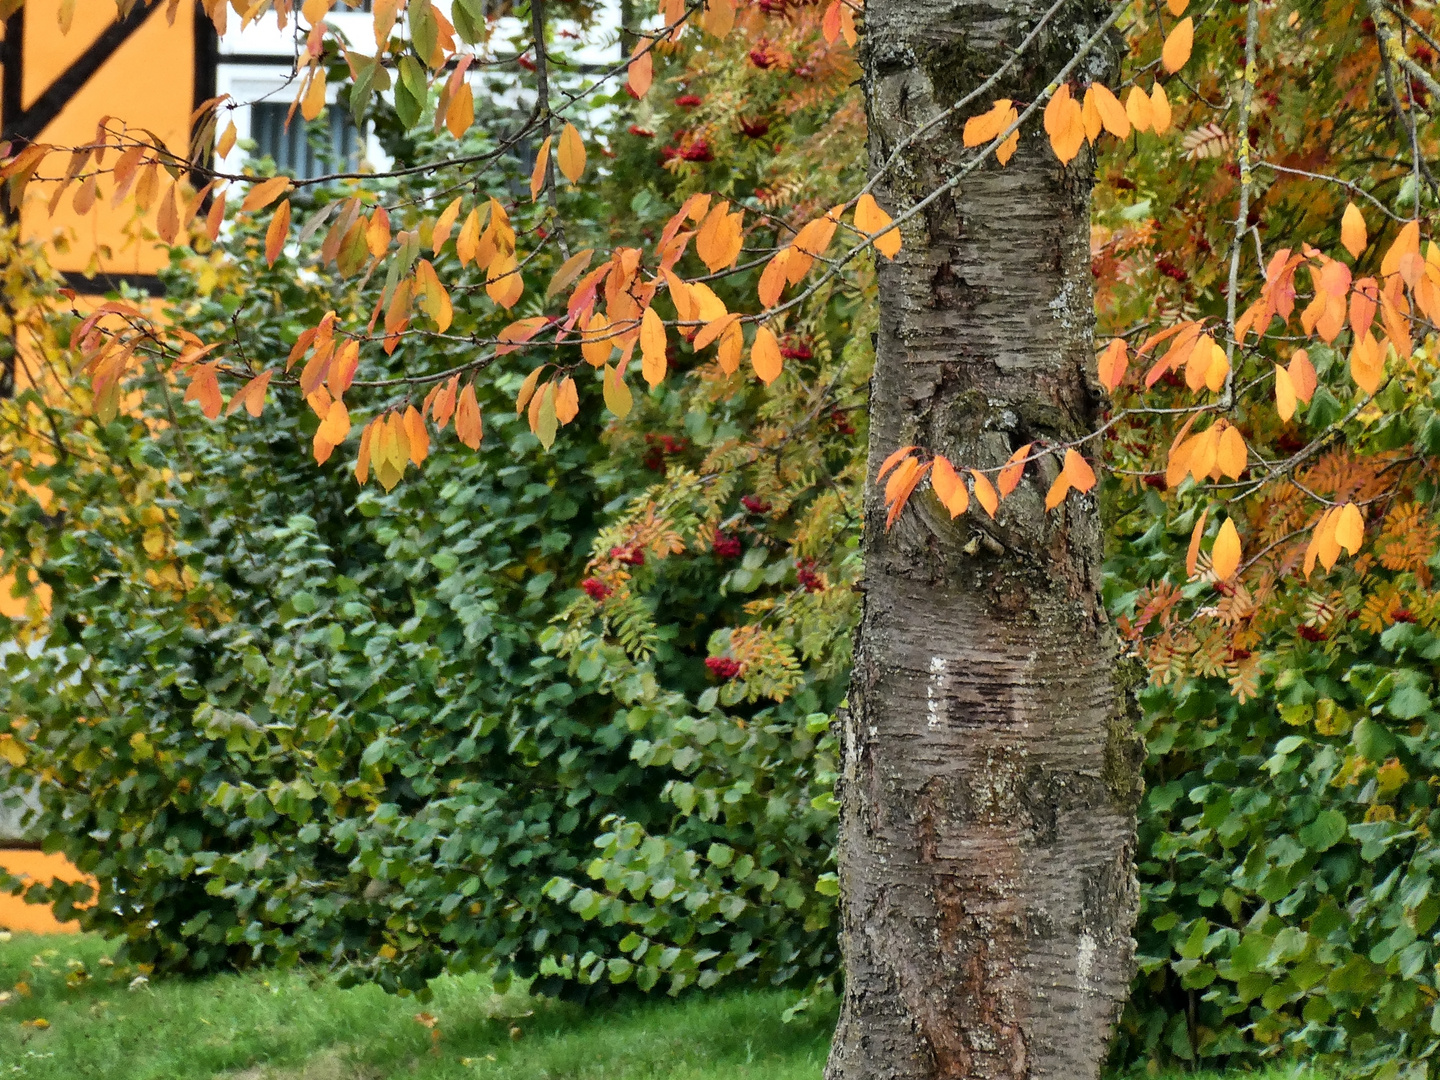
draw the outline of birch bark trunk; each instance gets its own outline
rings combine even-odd
[[[989,163],[905,228],[901,256],[880,268],[881,317],[871,403],[870,483],[866,495],[866,599],[844,738],[840,860],[847,987],[826,1080],[1096,1077],[1131,978],[1136,890],[1132,867],[1141,757],[1116,676],[1114,636],[1100,600],[1101,526],[1094,491],[1047,515],[1042,501],[1060,465],[1049,458],[1034,467],[993,523],[975,508],[953,523],[929,492],[919,492],[888,535],[877,467],[894,448],[912,443],[944,453],[958,465],[996,466],[1028,441],[1064,442],[1093,429],[1101,398],[1093,376],[1088,150],[1066,170],[1031,129],[1006,169]],[[868,0],[865,57],[872,167],[887,158],[900,139],[994,72],[1049,5],[1031,0]],[[1031,101],[1105,16],[1091,0],[1076,0],[973,116],[1001,97]],[[961,117],[916,142],[875,194],[893,214],[934,190],[962,162]],[[1110,61],[1101,56],[1083,76],[1101,77]]]

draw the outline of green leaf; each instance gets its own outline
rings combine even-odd
[[[1321,852],[1328,850],[1346,836],[1348,828],[1348,822],[1343,814],[1333,809],[1328,809],[1321,812],[1314,821],[1300,829],[1298,836],[1300,841],[1308,848],[1314,851]]]

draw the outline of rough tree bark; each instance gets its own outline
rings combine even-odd
[[[929,493],[917,493],[893,531],[886,533],[878,463],[895,448],[911,443],[945,453],[958,465],[997,466],[1025,442],[1067,440],[1092,429],[1100,400],[1093,374],[1088,152],[1064,170],[1032,129],[1004,170],[991,163],[905,228],[902,255],[880,269],[881,316],[871,402],[870,482],[866,498],[866,597],[844,742],[840,859],[847,986],[826,1079],[1096,1077],[1132,974],[1136,890],[1132,866],[1140,754],[1116,675],[1114,638],[1100,601],[1101,518],[1093,492],[1047,515],[1042,502],[1059,463],[1042,461],[991,522],[975,509],[953,523]],[[901,138],[994,72],[1050,4],[1025,0],[869,0],[864,58],[873,166],[886,159]],[[973,115],[1000,97],[1030,102],[1104,17],[1092,0],[1077,0]],[[964,160],[958,121],[919,139],[876,193],[896,213],[936,188]],[[1078,75],[1102,76],[1111,60],[1097,54]]]

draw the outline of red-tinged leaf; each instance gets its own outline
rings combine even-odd
[[[969,493],[964,481],[955,470],[947,458],[937,455],[934,460],[931,475],[931,483],[937,497],[953,519],[966,511],[969,504]]]
[[[258,418],[262,412],[268,387],[273,371],[267,370],[249,381],[233,395],[225,414],[232,415],[243,405],[251,417]]]
[[[550,322],[549,318],[543,315],[524,318],[511,323],[498,333],[497,340],[502,343],[496,350],[497,356],[516,351],[519,347],[530,340]]]
[[[288,236],[291,217],[291,203],[287,198],[274,213],[267,229],[265,249],[265,257],[268,266],[272,266],[279,255]]]
[[[999,498],[992,484],[984,474],[976,470],[970,470],[973,483],[975,498],[990,517],[994,520],[999,504]]]
[[[253,212],[269,205],[292,187],[291,178],[282,175],[254,184],[250,189],[241,205],[242,212]]]
[[[904,458],[916,451],[917,447],[913,445],[906,445],[896,450],[885,459],[881,466],[876,478],[877,483],[883,480],[890,471],[899,465]]]
[[[481,443],[483,435],[482,421],[473,383],[468,383],[460,392],[455,408],[455,425],[457,438],[470,449],[477,450]],[[538,368],[534,375],[538,379]]]
[[[1208,515],[1208,507],[1201,512],[1192,533],[1190,540],[1185,563],[1187,578],[1195,578],[1200,548]]]

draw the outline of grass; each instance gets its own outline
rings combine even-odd
[[[833,1008],[784,1024],[780,1015],[797,997],[792,992],[738,991],[579,1009],[515,992],[499,997],[479,975],[437,979],[434,999],[424,1004],[367,987],[342,990],[306,971],[258,971],[193,980],[171,979],[153,984],[110,960],[111,946],[97,936],[0,935],[0,1079],[55,1080],[100,1077],[110,1080],[362,1080],[469,1078],[512,1080],[820,1080],[835,1020]],[[1185,1072],[1151,1077],[1138,1072],[1111,1080],[1327,1080],[1298,1062],[1259,1073]]]
[[[96,936],[42,937],[17,934],[0,948],[0,1032],[0,1080],[103,1077],[107,1080],[362,1080],[470,1078],[493,1080],[710,1080],[819,1080],[834,1023],[833,1012],[783,1023],[780,1014],[795,999],[792,993],[748,991],[583,1009],[512,993],[500,998],[478,975],[438,979],[433,1000],[424,1005],[368,987],[341,990],[302,971],[266,971],[150,984],[109,961],[110,946]]]

